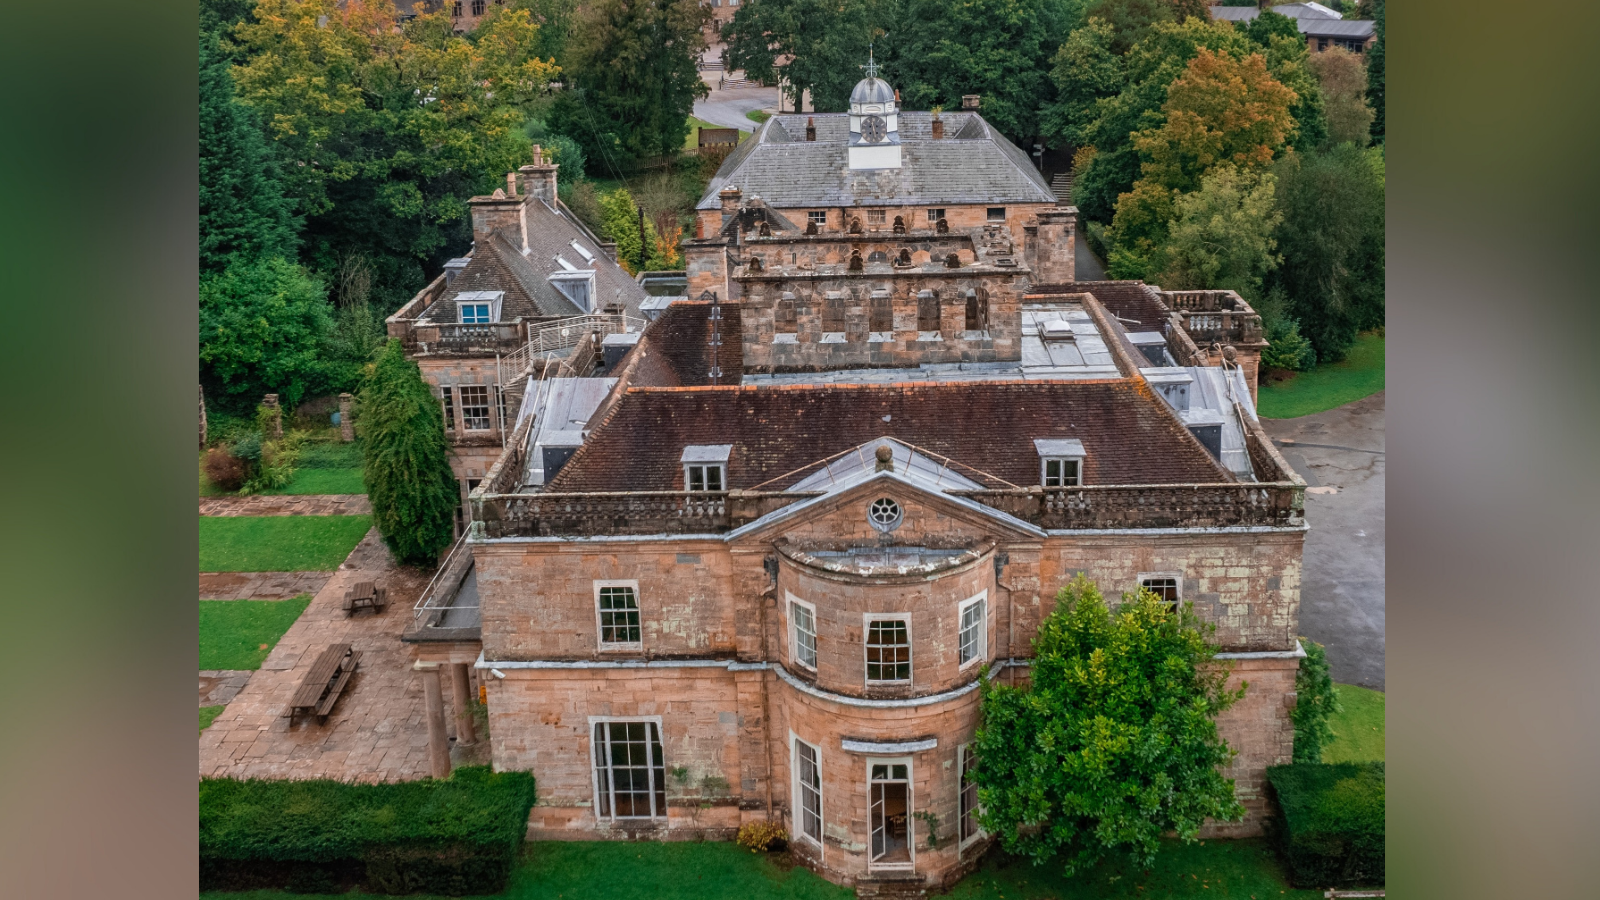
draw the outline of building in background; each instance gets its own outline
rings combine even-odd
[[[1270,7],[1271,11],[1293,19],[1302,35],[1306,36],[1308,51],[1321,52],[1333,47],[1340,47],[1360,55],[1376,43],[1376,22],[1372,20],[1347,20],[1338,12],[1315,2],[1281,4]],[[1213,20],[1247,23],[1257,17],[1261,11],[1258,7],[1214,6],[1210,8]]]

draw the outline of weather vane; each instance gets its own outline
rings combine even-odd
[[[869,63],[861,67],[865,72],[867,78],[876,78],[878,74],[879,68],[875,61],[873,53],[873,42],[869,40]]]

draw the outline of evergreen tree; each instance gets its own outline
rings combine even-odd
[[[579,23],[568,43],[563,69],[571,86],[556,98],[549,119],[550,127],[579,141],[594,171],[617,175],[646,158],[678,154],[687,136],[694,100],[709,93],[697,70],[700,54],[706,47],[704,30],[712,11],[695,0],[599,0],[580,14]]]
[[[1383,142],[1385,135],[1385,25],[1384,0],[1373,0],[1373,13],[1375,21],[1376,42],[1367,56],[1368,99],[1375,114],[1371,130],[1372,137],[1375,142]]]
[[[1020,688],[982,681],[982,720],[974,741],[981,825],[1010,853],[1031,857],[1037,863],[1054,860],[1070,874],[1088,868],[1109,851],[1125,851],[1137,865],[1150,866],[1166,832],[1192,843],[1207,820],[1238,821],[1245,811],[1234,795],[1234,783],[1219,770],[1235,755],[1218,734],[1215,719],[1242,696],[1244,689],[1227,690],[1228,669],[1215,660],[1214,627],[1198,619],[1189,603],[1175,610],[1143,589],[1111,610],[1093,583],[1080,576],[1059,592],[1055,610],[1039,625],[1030,685]]]
[[[453,516],[460,502],[458,485],[451,469],[440,403],[425,383],[416,364],[407,359],[399,342],[391,340],[374,364],[360,392],[360,413],[355,424],[363,441],[364,481],[372,506],[374,522],[395,558],[402,563],[431,566],[453,539]]]
[[[216,35],[203,32],[199,36],[199,256],[201,273],[219,273],[236,257],[249,261],[266,256],[293,257],[297,248],[296,219],[278,181],[276,159],[252,111],[237,101],[227,58],[220,52]]]

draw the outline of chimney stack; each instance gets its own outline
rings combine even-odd
[[[526,222],[523,205],[527,197],[507,196],[504,188],[497,188],[492,195],[473,197],[468,201],[471,214],[474,244],[484,246],[492,232],[501,231],[519,251],[527,249]]]
[[[980,104],[980,95],[976,94],[968,94],[962,96],[962,110],[975,111],[979,110]]]
[[[542,149],[537,143],[533,148],[533,164],[522,166],[519,170],[524,195],[530,198],[537,198],[554,208],[557,202],[557,174],[559,166],[545,161]]]
[[[805,129],[805,140],[808,142],[814,142],[816,139],[816,133],[814,117],[808,117],[807,123]]]
[[[932,133],[932,139],[937,140],[943,139],[944,135],[944,124],[941,118],[936,114],[931,123]]]
[[[739,188],[732,186],[728,186],[719,191],[719,199],[725,223],[729,217],[738,214],[742,194]]]
[[[1032,266],[1034,284],[1067,284],[1075,281],[1075,227],[1078,211],[1075,207],[1059,205],[1053,209],[1041,210],[1037,215],[1037,242]]]

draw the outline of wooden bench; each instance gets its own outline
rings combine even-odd
[[[348,617],[360,609],[371,609],[380,614],[386,607],[388,603],[386,589],[376,586],[373,582],[363,581],[355,584],[344,596],[342,607]]]
[[[290,702],[289,709],[284,715],[292,720],[298,715],[315,715],[322,725],[358,666],[361,653],[352,649],[351,645],[342,643],[329,646],[320,654],[304,678]]]

